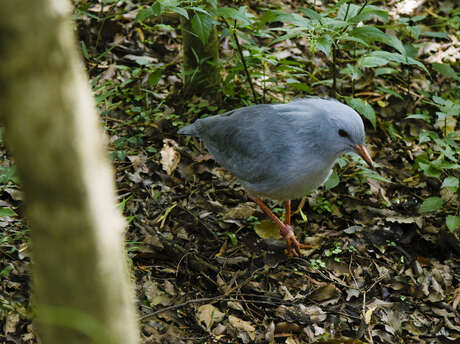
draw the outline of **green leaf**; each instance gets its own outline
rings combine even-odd
[[[370,121],[374,128],[375,130],[376,126],[376,115],[374,110],[370,104],[363,100],[358,98],[346,97],[345,97],[347,104],[353,108],[359,113]]]
[[[331,37],[327,34],[319,38],[315,46],[327,56],[329,56],[332,44],[333,44],[333,41]]]
[[[377,57],[385,59],[389,61],[405,64],[410,65],[416,65],[427,73],[430,74],[424,64],[410,57],[401,55],[402,54],[396,53],[392,53],[385,51],[373,51],[367,56]]]
[[[284,12],[280,12],[276,17],[276,21],[280,21],[280,22],[292,24],[305,30],[314,30],[314,27],[311,20],[307,18],[305,18],[298,14],[294,13],[290,13],[288,14]]]
[[[151,7],[147,8],[145,8],[140,10],[137,14],[137,15],[135,19],[136,22],[141,22],[149,18],[155,14]]]
[[[157,69],[153,71],[152,71],[150,75],[148,76],[148,80],[149,84],[151,87],[155,87],[161,78],[163,72],[161,69]]]
[[[181,15],[187,19],[189,19],[188,13],[186,9],[179,7],[170,7],[169,10],[178,14]]]
[[[459,179],[456,177],[451,176],[445,178],[441,186],[441,188],[447,188],[451,191],[454,192],[458,189],[459,185]]]
[[[383,67],[385,68],[377,68],[375,71],[375,76],[378,76],[388,74],[393,74],[399,72],[396,69],[388,67]]]
[[[456,72],[450,65],[441,63],[433,63],[432,66],[435,71],[445,76],[458,80],[460,79],[457,73]]]
[[[314,20],[321,21],[323,17],[322,18],[321,14],[320,14],[313,10],[308,8],[301,8],[303,9],[298,9],[302,12],[309,18]]]
[[[340,181],[339,176],[335,173],[333,172],[329,177],[327,181],[324,184],[326,191],[331,189],[338,185]]]
[[[379,87],[381,86],[377,87],[378,90],[388,94],[393,95],[393,96],[398,98],[402,100],[404,100],[404,98],[397,92],[395,90],[384,87]]]
[[[207,15],[202,14],[200,13],[196,13],[192,19],[192,27],[193,33],[197,35],[203,45],[206,45],[210,36],[212,29],[212,22],[211,18]]]
[[[361,27],[357,27],[352,30],[348,35],[359,38],[369,44],[377,41],[388,45],[398,50],[401,54],[405,55],[406,53],[405,49],[401,41],[395,36],[389,35],[385,33],[379,29],[373,26],[363,26]]]
[[[449,230],[449,231],[453,232],[460,228],[460,216],[448,215],[446,218],[446,224]]]
[[[372,68],[385,65],[389,62],[388,61],[387,59],[371,56],[363,56],[365,57],[361,57],[358,61],[358,65],[361,67],[366,68]]]
[[[364,167],[359,167],[362,172],[362,174],[368,178],[387,183],[393,183],[388,179],[387,179],[382,176],[377,172],[374,170]],[[362,157],[359,156],[359,158],[363,160]],[[351,154],[355,154],[357,153],[353,153]]]
[[[18,215],[15,211],[11,209],[6,207],[2,207],[1,209],[0,207],[0,217],[9,216],[16,216]]]
[[[431,117],[431,115],[425,114],[408,114],[410,115],[406,116],[406,119],[421,119],[429,123],[430,123]]]
[[[445,32],[431,32],[427,31],[422,34],[422,35],[428,37],[437,38],[450,39],[447,33]]]
[[[421,205],[418,211],[420,214],[430,212],[436,211],[442,208],[443,202],[442,198],[438,197],[431,197],[427,199],[421,204]]]
[[[231,241],[233,246],[236,246],[238,243],[238,241],[235,234],[231,232],[228,232],[226,233],[227,235]]]
[[[340,8],[337,14],[337,18],[340,19],[345,20],[345,16],[346,14],[347,21],[352,24],[361,22],[371,18],[374,16],[380,17],[385,23],[388,19],[388,15],[387,11],[376,6],[371,5],[367,5],[363,7],[363,5],[359,5],[344,3]],[[346,12],[348,7],[348,13]]]
[[[247,13],[245,8],[239,8],[241,9],[237,10],[234,8],[224,6],[222,7],[218,7],[215,12],[216,16],[218,16],[229,19],[238,20],[244,23],[245,24],[250,25],[252,21],[248,18]],[[265,20],[270,21],[269,19],[274,19],[275,15],[271,11],[265,18]],[[270,13],[272,17],[269,17]]]

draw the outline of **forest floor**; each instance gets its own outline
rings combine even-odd
[[[424,108],[433,113],[433,107],[422,100],[428,96],[413,90],[452,87],[443,75],[432,79],[420,72],[399,83],[390,78],[365,76],[354,85],[353,92],[366,98],[378,111],[376,130],[366,121],[367,142],[381,178],[369,178],[359,160],[347,157],[342,168],[334,167],[341,183],[329,189],[323,187],[302,199],[293,201],[293,224],[298,239],[313,246],[298,258],[285,255],[283,241],[272,238],[272,227],[235,178],[213,161],[200,143],[177,135],[178,127],[204,115],[212,115],[246,104],[251,97],[243,76],[235,82],[239,90],[222,105],[199,97],[185,98],[180,93],[182,82],[180,75],[181,45],[176,31],[168,28],[178,26],[177,17],[165,18],[160,29],[150,31],[135,22],[137,7],[127,2],[105,5],[82,0],[76,12],[79,38],[112,154],[120,203],[128,222],[126,240],[133,281],[135,283],[143,343],[460,343],[460,266],[458,234],[445,228],[443,211],[420,212],[419,207],[427,197],[440,193],[441,180],[422,173],[415,165],[417,156],[428,149],[430,142],[419,140],[420,131],[431,126],[422,120],[407,120],[406,115]],[[27,223],[19,216],[3,216],[0,221],[3,233],[0,237],[0,343],[38,343],[31,321],[33,309],[30,304],[29,243]],[[22,215],[22,198],[9,154],[2,148],[1,153],[3,177],[2,204]],[[295,61],[306,54],[326,79],[328,59],[321,52],[311,53],[302,40],[282,41],[269,49],[285,53],[284,59]],[[411,11],[410,16],[438,14],[441,7],[452,8],[454,3],[428,1]],[[282,96],[268,92],[267,101],[277,102],[307,95],[291,89]],[[319,83],[311,89],[313,95],[328,96],[329,87]],[[417,56],[423,61],[446,50],[440,45],[428,55]],[[375,92],[377,86],[398,91],[398,96]],[[454,198],[454,205],[444,211],[458,207],[457,195],[444,192],[442,198]],[[345,96],[351,94],[344,81],[338,85]],[[279,215],[281,205],[268,201]],[[458,41],[452,47],[460,57]],[[450,174],[458,177],[458,168]],[[222,44],[228,51],[228,40]],[[255,4],[251,11],[260,11]]]

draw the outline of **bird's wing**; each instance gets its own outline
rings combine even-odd
[[[268,125],[273,116],[277,116],[271,105],[257,105],[232,111],[224,115],[205,118],[196,122],[198,132],[207,149],[214,157],[217,162],[231,172],[239,179],[249,183],[253,183],[277,177],[276,171],[283,163],[282,159],[289,154],[286,145],[279,136],[283,125],[276,126]]]

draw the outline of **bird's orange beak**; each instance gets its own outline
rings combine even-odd
[[[368,164],[372,169],[374,169],[374,165],[369,153],[367,149],[363,143],[362,145],[356,144],[354,147],[354,151],[360,155]]]

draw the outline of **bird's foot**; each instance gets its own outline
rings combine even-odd
[[[287,254],[291,257],[296,256],[296,257],[304,255],[301,251],[301,249],[313,248],[312,247],[312,246],[304,244],[299,243],[296,238],[293,230],[291,226],[286,224],[284,224],[280,229],[280,234],[283,236],[287,243]]]

